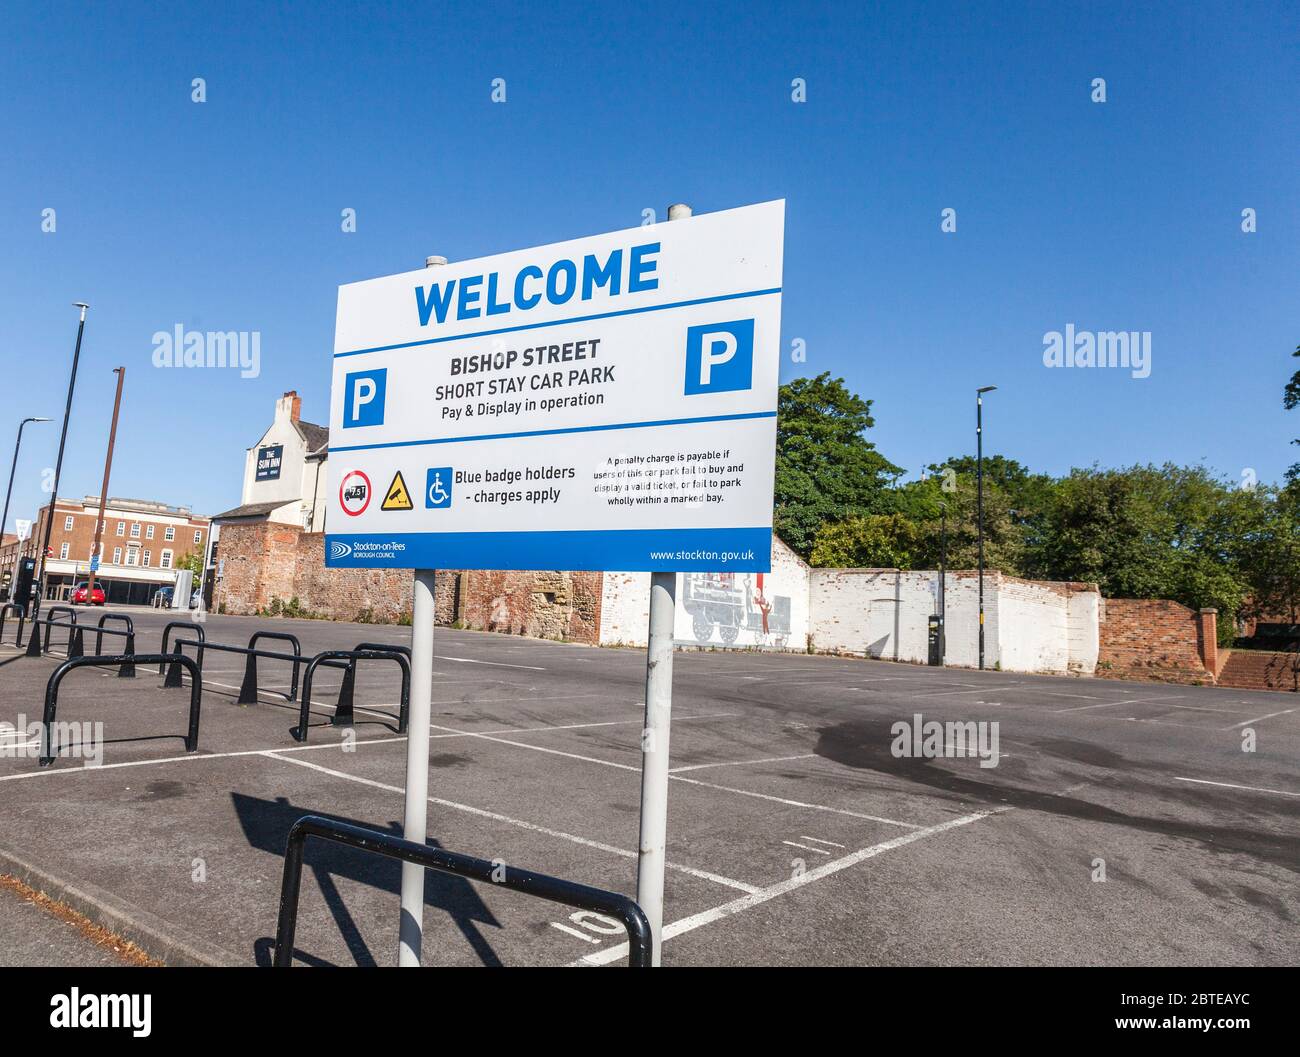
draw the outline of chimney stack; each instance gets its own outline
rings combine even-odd
[[[282,400],[289,401],[289,413],[290,421],[296,423],[300,420],[301,403],[301,399],[295,390],[284,392]]]

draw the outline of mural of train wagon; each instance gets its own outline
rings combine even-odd
[[[770,574],[696,573],[683,575],[682,607],[690,619],[694,642],[702,645],[712,643],[727,646],[758,646],[785,647],[791,635],[791,598],[787,595],[770,595]]]

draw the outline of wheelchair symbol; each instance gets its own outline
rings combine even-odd
[[[443,509],[451,507],[453,471],[451,467],[440,467],[427,469],[425,504],[426,508],[437,509]]]

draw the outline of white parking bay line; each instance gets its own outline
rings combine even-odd
[[[804,759],[813,758],[818,754],[812,753],[734,761],[729,761],[692,765],[670,768],[669,773],[672,774],[709,768],[737,766],[781,762]]]
[[[1257,717],[1232,725],[1226,729],[1233,729],[1241,727],[1267,719],[1296,712],[1300,709],[1295,708],[1285,710]]]
[[[1075,699],[1098,700],[1097,695],[1082,694],[1076,693],[1058,692],[1039,690],[1021,691],[1028,692],[1038,695],[1053,696]]]
[[[559,930],[592,944],[599,944],[600,940],[594,936],[558,922],[549,922],[551,926]]]
[[[803,840],[811,841],[818,844],[823,844],[842,849],[847,846],[836,842],[835,842],[813,837],[806,835],[800,835],[800,839]]]
[[[981,692],[987,693],[1002,688],[994,686],[986,686],[972,689],[939,691],[938,692],[918,694],[913,696],[924,698],[930,698],[942,696],[948,696]]]
[[[783,839],[782,843],[786,845],[817,853],[828,857],[831,853],[827,850],[809,845]]]
[[[814,810],[916,830],[923,828],[915,824],[826,805],[817,804],[761,793],[755,791],[729,787],[669,773],[670,780],[691,784],[717,791],[730,793],[794,807]]]
[[[466,663],[500,667],[538,671],[547,671],[545,667],[514,664],[440,655],[435,655],[437,659],[461,663]]]
[[[436,805],[578,844],[630,859],[636,859],[639,853],[566,832],[555,830],[499,813],[457,802],[429,796],[427,801]],[[280,755],[278,751],[264,750],[261,755],[291,763],[342,779],[403,795],[405,791],[401,787],[351,774],[295,757]],[[756,886],[717,874],[668,861],[665,868],[752,894],[763,891]]]
[[[1011,809],[1000,808],[975,813],[922,829],[859,850],[756,892],[703,912],[681,919],[663,927],[663,942],[675,937],[762,904],[789,892],[832,875],[868,859],[921,839],[972,823]],[[583,956],[571,965],[602,965],[628,957],[628,943]]]
[[[1182,777],[1175,777],[1175,781],[1185,782],[1247,791],[1251,791],[1283,796],[1300,797],[1300,792],[1293,792],[1219,782]]]
[[[77,775],[93,774],[98,771],[168,764],[218,760],[261,755],[266,752],[289,753],[340,750],[343,742],[330,741],[277,747],[273,750],[251,749],[220,752],[198,752],[191,754],[106,763],[91,767],[42,769],[0,776],[0,782]],[[614,724],[602,722],[560,726],[516,727],[480,732],[486,734],[531,733],[605,726]],[[408,739],[404,735],[370,739],[359,739],[352,744],[358,746],[404,744]],[[431,734],[430,741],[451,738],[472,736],[469,732],[454,731],[450,733]],[[707,714],[698,716],[683,716],[677,718],[692,719],[712,718]],[[629,720],[627,724],[640,724],[642,720]],[[381,716],[393,718],[389,713],[375,713]],[[615,721],[619,726],[624,721]]]
[[[1159,703],[1165,699],[1161,697],[1148,697],[1146,698],[1126,698],[1094,705],[1082,706],[1074,706],[1069,708],[1052,710],[1054,714],[1058,714],[1099,708],[1129,705],[1140,703]]]
[[[711,783],[670,772],[669,779],[714,790],[796,807],[822,811],[885,824],[914,829],[922,828],[914,824],[859,812],[817,804]],[[640,774],[642,769],[639,765],[627,764],[590,756],[439,725],[431,724],[432,728],[516,747]]]

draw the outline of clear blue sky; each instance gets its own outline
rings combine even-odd
[[[55,7],[7,4],[0,36],[0,362],[4,376],[0,463],[7,474],[14,428],[25,413],[61,418],[79,299],[91,303],[62,493],[97,493],[116,365],[127,366],[127,391],[111,493],[221,510],[238,503],[244,450],[259,438],[283,389],[299,389],[305,419],[326,422],[336,285],[419,266],[428,253],[467,258],[639,224],[642,210],[687,200],[700,212],[786,197],[784,344],[803,338],[808,363],[783,367],[783,380],[828,369],[874,403],[876,444],[914,476],[923,464],[973,450],[973,388],[997,383],[986,409],[987,448],[1054,474],[1081,465],[1173,460],[1273,481],[1299,455],[1300,415],[1280,409],[1299,337],[1300,10],[1293,4],[771,4],[629,5],[302,5],[267,14],[257,5]],[[174,327],[261,332],[261,377],[153,368],[151,335]],[[1082,329],[1152,331],[1152,375],[1044,368],[1042,335],[1070,323]],[[54,464],[58,424],[29,427],[9,515],[30,516],[41,500],[40,469]],[[957,234],[940,233],[940,211],[957,209]],[[790,102],[792,78],[807,79],[807,104]],[[1106,78],[1107,103],[1090,102],[1092,78]],[[206,78],[207,102],[191,103],[192,78]],[[1258,233],[1240,231],[1245,207],[1257,209]],[[57,209],[57,232],[41,233],[42,209]],[[340,231],[342,209],[357,210],[357,233]],[[489,100],[496,77],[507,82],[506,104]]]

